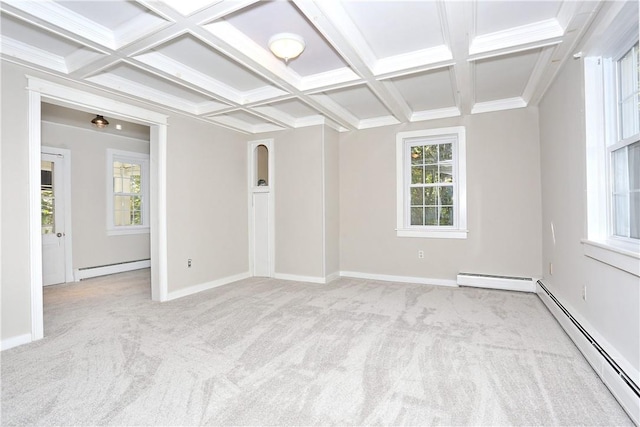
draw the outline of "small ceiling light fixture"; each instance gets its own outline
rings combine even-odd
[[[109,122],[101,115],[96,115],[96,117],[92,120],[91,121],[92,124],[98,128],[104,128],[108,126]]]
[[[280,33],[270,37],[268,44],[270,49],[275,56],[284,59],[285,63],[287,63],[292,59],[296,58],[302,53],[306,46],[304,40],[301,36],[291,33]]]

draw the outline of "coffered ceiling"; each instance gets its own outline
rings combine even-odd
[[[39,1],[9,0],[1,1],[1,41],[2,59],[40,69],[148,103],[152,103],[250,134],[324,123],[340,131],[344,131],[536,105],[563,61],[573,55],[573,49],[599,7],[599,2],[565,1],[361,1],[315,0],[271,1],[237,0]],[[270,53],[267,44],[271,35],[288,31],[304,37],[306,50],[287,64]]]

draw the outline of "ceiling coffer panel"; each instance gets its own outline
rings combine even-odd
[[[577,0],[545,1],[480,0],[476,1],[334,0],[157,0],[63,0],[35,1],[9,0],[0,2],[1,58],[81,83],[101,88],[248,133],[255,133],[322,124],[345,131],[537,105],[559,70],[558,64],[570,57],[601,6],[598,2]],[[270,52],[269,40],[278,33],[292,33],[304,39],[305,47],[299,56],[286,62]]]
[[[367,42],[372,51],[377,58],[382,58],[399,55],[443,45],[445,40],[437,2],[429,1],[412,2],[404,1],[347,1],[342,4],[347,13]]]
[[[61,1],[55,2],[68,10],[75,19],[85,20],[101,30],[110,34],[116,47],[121,47],[142,36],[150,33],[168,24],[166,20],[138,2],[123,0],[113,0],[109,1]]]
[[[294,2],[282,1],[269,1],[265,2],[258,2],[227,17],[224,20],[246,35],[260,46],[268,51],[269,38],[280,33],[293,33],[303,37],[305,44],[305,50],[300,56],[290,61],[288,65],[294,72],[303,77],[327,72],[343,68],[347,68],[347,64],[318,31],[295,6]]]
[[[438,109],[451,107],[455,107],[455,101],[451,68],[448,67],[400,77],[390,80],[402,96],[407,102],[412,111],[421,111]]]
[[[362,85],[333,91],[327,93],[328,97],[334,102],[360,120],[370,119],[380,117],[385,117],[390,115],[389,111],[385,107],[383,103],[378,99],[368,87]]]
[[[476,102],[483,102],[518,97],[522,96],[528,81],[535,67],[540,54],[540,49],[522,52],[488,59],[480,60],[475,62],[475,72]]]
[[[556,18],[563,2],[561,1],[479,1],[474,3],[476,10],[476,35],[484,35],[501,31],[506,31],[515,27],[519,27],[529,25]]]
[[[186,34],[156,47],[152,50],[168,57],[187,68],[192,69],[222,83],[239,92],[244,92],[258,89],[271,85],[266,80],[218,52],[213,48],[190,34]]]

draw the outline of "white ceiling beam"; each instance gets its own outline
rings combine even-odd
[[[404,100],[393,96],[375,77],[373,73],[374,63],[373,54],[363,41],[355,25],[348,16],[339,2],[313,2],[306,0],[294,0],[297,6],[309,20],[352,68],[359,75],[364,79],[368,87],[382,103],[388,111],[401,122],[408,121],[411,114],[411,110]]]
[[[470,114],[474,102],[475,94],[475,88],[471,72],[471,67],[467,59],[469,52],[469,44],[468,35],[474,32],[474,21],[475,17],[471,16],[472,11],[465,2],[439,2],[438,7],[445,37],[449,44],[455,63],[451,70],[453,74],[452,82],[454,82],[454,95],[457,107],[463,115]]]
[[[471,40],[469,51],[470,56],[498,50],[547,40],[561,38],[564,34],[564,29],[555,18],[529,24],[492,33],[478,36]]]
[[[300,78],[280,61],[249,40],[241,33],[225,22],[219,22],[196,29],[198,37],[205,42],[243,66],[295,96],[300,98],[317,110],[345,128],[356,130],[351,124],[324,106],[318,103],[298,88]]]
[[[596,17],[598,11],[602,5],[600,2],[582,2],[575,8],[569,6],[561,8],[559,18],[567,30],[562,43],[556,46],[547,62],[547,66],[541,71],[537,81],[535,87],[530,88],[527,94],[530,98],[528,101],[529,105],[537,106],[562,66],[573,54],[576,48],[581,41],[584,35]],[[570,18],[566,16],[568,10],[574,13]]]

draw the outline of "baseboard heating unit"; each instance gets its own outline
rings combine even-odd
[[[149,258],[145,260],[141,260],[111,264],[107,265],[93,267],[89,267],[77,269],[74,270],[74,281],[79,281],[84,279],[119,273],[151,267],[151,262]]]
[[[484,288],[506,290],[528,292],[535,292],[536,288],[535,283],[532,278],[505,276],[492,275],[472,273],[459,273],[457,276],[457,284],[460,286],[479,287]]]
[[[581,352],[636,425],[640,425],[640,388],[633,378],[638,376],[637,372],[629,375],[603,347],[571,313],[548,289],[542,282],[538,280],[537,294],[576,345]]]

